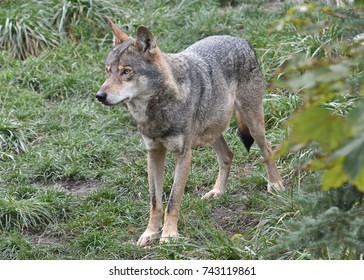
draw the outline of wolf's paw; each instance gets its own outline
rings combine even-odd
[[[204,195],[203,197],[202,195],[202,199],[207,199],[218,198],[222,196],[223,194],[224,193],[218,190],[214,190],[214,189]]]
[[[155,240],[158,236],[160,232],[154,232],[146,230],[141,236],[138,241],[137,244],[138,246],[143,247],[147,246],[151,244],[153,240]]]
[[[282,181],[277,181],[279,182],[273,182],[275,183],[269,182],[268,181],[267,190],[270,193],[278,191],[278,192],[283,191],[285,191],[285,188]]]
[[[166,244],[170,243],[175,242],[178,240],[179,236],[178,232],[176,231],[174,232],[166,233],[162,233],[162,235],[160,239],[160,244]]]

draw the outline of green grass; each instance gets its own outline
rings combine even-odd
[[[265,190],[266,183],[264,166],[256,144],[248,155],[236,136],[235,119],[226,133],[226,138],[235,155],[226,195],[218,200],[206,201],[199,198],[214,185],[218,168],[214,152],[209,148],[195,150],[193,163],[183,202],[179,225],[181,238],[176,244],[160,245],[156,242],[150,247],[142,249],[135,245],[138,238],[143,232],[148,220],[149,200],[146,165],[146,150],[133,120],[124,106],[106,107],[97,102],[94,96],[104,79],[103,62],[111,46],[112,36],[103,18],[111,17],[126,31],[132,35],[139,24],[147,25],[152,29],[162,50],[169,52],[179,51],[201,38],[215,34],[230,34],[247,38],[256,47],[264,74],[268,80],[275,78],[275,71],[287,58],[288,54],[302,49],[302,39],[290,37],[293,31],[280,34],[269,32],[275,22],[284,14],[289,6],[277,4],[273,10],[267,1],[147,1],[123,1],[123,7],[118,6],[119,1],[94,1],[97,5],[90,7],[90,1],[67,1],[62,13],[61,1],[49,1],[43,12],[50,25],[38,22],[35,14],[29,15],[19,13],[23,3],[32,10],[39,9],[39,1],[19,1],[19,7],[6,0],[0,3],[2,19],[17,20],[30,26],[21,31],[29,32],[29,38],[44,38],[52,43],[39,42],[37,52],[19,48],[23,45],[18,31],[0,23],[0,244],[0,259],[258,259],[271,258],[269,249],[288,233],[287,222],[301,217],[303,209],[299,199],[307,186],[318,187],[318,174],[299,171],[295,167],[311,155],[309,151],[290,155],[277,161],[289,191],[283,194],[269,195]],[[273,147],[277,147],[289,135],[284,123],[301,101],[300,96],[269,87],[264,104],[267,124],[267,136]],[[172,182],[174,163],[172,155],[168,154],[165,184],[165,202]],[[308,259],[313,257],[301,247],[277,258]],[[311,39],[309,55],[317,54],[328,38]],[[330,36],[337,38],[336,28]]]

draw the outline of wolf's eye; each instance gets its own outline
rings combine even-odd
[[[121,74],[126,75],[132,72],[131,71],[130,69],[123,69],[121,73]]]

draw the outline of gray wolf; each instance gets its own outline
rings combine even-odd
[[[264,83],[254,50],[246,40],[230,36],[216,36],[208,37],[192,45],[180,53],[174,54],[163,53],[158,47],[156,39],[149,29],[143,26],[137,28],[136,39],[130,37],[109,20],[114,37],[114,45],[107,56],[105,66],[106,80],[96,95],[97,99],[105,105],[125,104],[136,122],[148,152],[148,180],[150,196],[150,218],[146,229],[137,242],[138,246],[146,246],[161,233],[160,241],[165,242],[178,238],[177,224],[181,202],[191,164],[193,147],[211,145],[217,155],[219,170],[216,182],[211,191],[203,195],[204,199],[220,197],[225,191],[233,155],[222,135],[229,124],[231,117],[235,113],[238,125],[238,135],[248,150],[255,140],[258,145],[266,167],[268,183],[268,191],[284,189],[281,177],[275,163],[271,158],[272,152],[266,140],[262,103]],[[172,152],[175,157],[175,167],[174,180],[168,203],[163,215],[162,197],[166,151]]]

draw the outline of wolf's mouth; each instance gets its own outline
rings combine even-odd
[[[126,98],[116,103],[112,104],[109,105],[125,104],[128,102],[129,102],[130,98]]]
[[[126,104],[129,100],[129,98],[116,102],[115,103],[106,101],[102,102],[104,105],[108,106],[112,106],[122,104],[126,105]]]

